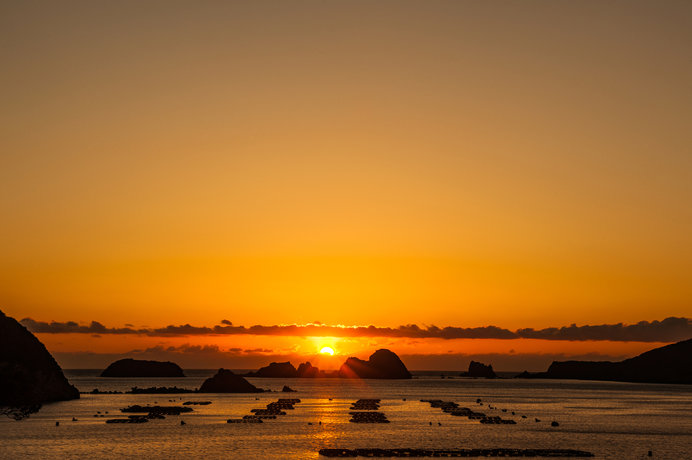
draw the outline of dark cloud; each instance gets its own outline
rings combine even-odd
[[[109,328],[93,320],[90,325],[80,325],[74,321],[62,322],[40,322],[27,317],[20,322],[33,332],[42,333],[138,334],[153,336],[235,335],[289,336],[378,337],[424,339],[428,338],[447,339],[533,339],[575,341],[626,341],[649,342],[673,342],[692,338],[692,320],[685,318],[670,317],[660,321],[642,321],[632,325],[617,324],[570,326],[539,329],[525,328],[514,331],[494,326],[468,328],[449,326],[441,328],[434,325],[423,327],[413,324],[403,325],[395,328],[371,326],[344,327],[324,325],[315,323],[303,325],[275,325],[233,326],[229,320],[223,320],[222,324],[214,326],[171,325],[161,328]]]
[[[687,318],[670,317],[660,321],[642,321],[636,324],[626,325],[622,323],[607,325],[593,325],[578,326],[574,324],[566,327],[535,330],[530,328],[517,330],[517,334],[523,338],[531,338],[555,340],[601,340],[624,341],[656,342],[679,341],[692,337],[692,321]]]
[[[74,321],[60,322],[53,321],[49,323],[47,322],[36,321],[30,318],[24,318],[19,322],[32,332],[39,333],[77,333],[100,334],[145,334],[150,331],[147,329],[135,329],[131,327],[117,328],[108,328],[96,321],[92,321],[89,325],[80,325]]]
[[[213,329],[206,327],[195,327],[188,324],[178,326],[170,325],[163,328],[157,328],[146,332],[150,335],[177,335],[175,336],[184,335],[207,335],[213,333]]]

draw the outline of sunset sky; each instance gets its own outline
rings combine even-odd
[[[17,319],[31,318],[38,336],[64,367],[99,367],[122,355],[174,359],[186,367],[255,367],[271,360],[309,359],[335,369],[348,354],[366,357],[379,346],[393,349],[413,369],[461,369],[475,355],[503,370],[542,369],[554,358],[621,359],[692,334],[692,240],[692,1],[396,1],[219,2],[215,1],[3,1],[0,10],[0,310]],[[222,320],[241,327],[319,324],[344,328],[218,332]],[[570,326],[609,325],[594,335],[583,327],[568,334],[516,332]],[[155,330],[188,324],[206,330]],[[334,347],[335,357],[317,354],[324,345]],[[426,334],[397,328],[416,324]],[[429,327],[454,328],[447,336]],[[352,326],[375,326],[370,333]]]

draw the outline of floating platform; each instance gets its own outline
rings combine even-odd
[[[400,448],[396,449],[323,449],[319,450],[319,454],[326,457],[419,457],[533,457],[574,458],[584,458],[595,457],[591,452],[569,449],[506,449],[502,448],[494,449],[421,449]]]
[[[148,422],[148,418],[145,416],[131,416],[127,418],[114,419],[110,419],[106,420],[106,424],[133,424],[144,423]]]
[[[186,413],[194,411],[191,407],[173,406],[147,406],[134,405],[121,409],[121,412],[126,413],[151,413],[169,415],[179,415],[182,413]]]

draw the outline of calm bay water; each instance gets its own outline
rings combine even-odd
[[[498,380],[444,379],[423,376],[409,381],[318,379],[248,379],[259,387],[278,390],[286,383],[298,393],[175,395],[83,395],[80,400],[49,404],[28,419],[18,422],[6,418],[0,419],[0,459],[40,458],[272,458],[317,459],[319,448],[398,447],[425,448],[566,448],[592,451],[599,458],[629,459],[646,458],[651,449],[655,458],[692,459],[692,386],[546,380]],[[184,379],[107,379],[98,377],[98,371],[69,371],[65,374],[81,391],[102,390],[127,390],[134,386],[174,386],[195,388],[215,371],[188,370]],[[187,400],[210,400],[212,405],[194,407],[194,413],[133,425],[109,425],[95,413],[109,411],[108,417],[122,417],[119,409],[132,404],[172,404],[172,398],[178,403]],[[482,425],[462,417],[453,417],[423,403],[419,399],[443,399],[484,412],[516,420],[518,425]],[[280,397],[296,397],[302,400],[288,415],[260,424],[226,424],[227,418],[238,418]],[[381,409],[392,423],[386,424],[349,424],[349,404],[359,398],[382,398]],[[555,428],[549,426],[553,419],[561,424]],[[481,397],[486,405],[478,406],[475,401]],[[487,402],[498,409],[489,411]]]

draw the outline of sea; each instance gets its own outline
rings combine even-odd
[[[429,373],[417,373],[412,380],[283,379],[249,378],[252,383],[273,392],[257,394],[182,394],[178,395],[82,394],[79,400],[46,404],[40,411],[19,422],[3,417],[0,421],[0,459],[99,459],[103,458],[184,459],[318,459],[320,448],[393,448],[452,449],[494,448],[543,449],[574,449],[588,451],[602,459],[692,459],[692,386],[568,380],[474,379]],[[186,370],[185,378],[100,378],[98,370],[65,370],[66,377],[81,391],[126,391],[133,387],[170,386],[196,388],[216,370]],[[125,417],[119,410],[129,405],[178,405],[187,400],[212,402],[208,405],[193,407],[193,412],[140,424],[106,424],[105,419]],[[425,403],[421,399],[438,399],[455,402],[463,407],[517,421],[515,425],[485,425],[465,417],[454,417]],[[302,401],[284,415],[258,424],[228,424],[227,419],[239,418],[281,397],[298,398]],[[350,404],[360,398],[381,399],[380,409],[391,423],[384,424],[350,423]],[[296,393],[280,393],[284,384],[295,389]]]

